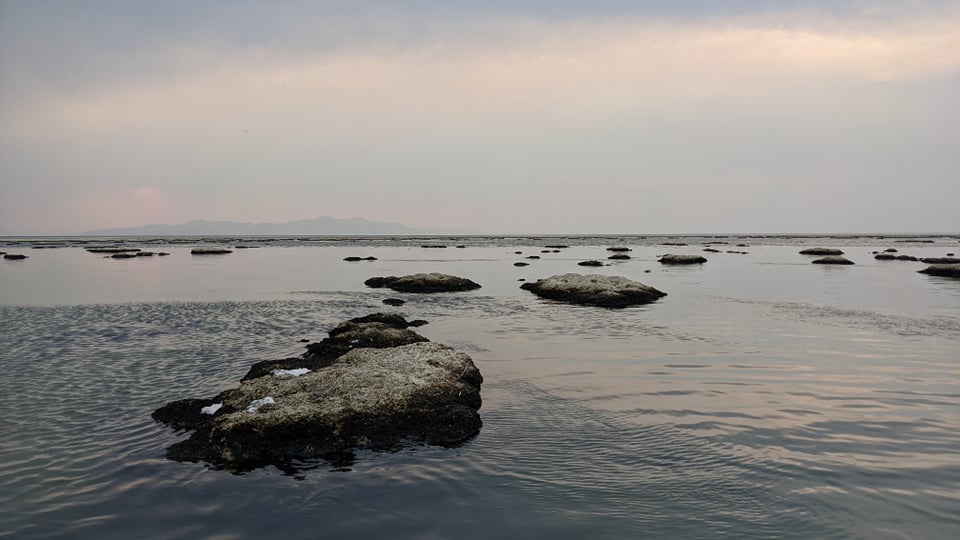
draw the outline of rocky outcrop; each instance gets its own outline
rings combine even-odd
[[[372,288],[381,288],[385,287],[399,292],[420,293],[452,292],[467,291],[482,287],[471,280],[465,278],[439,273],[420,273],[415,275],[400,276],[374,277],[365,281],[365,285]]]
[[[594,274],[586,275],[569,273],[554,276],[521,285],[521,289],[527,290],[543,298],[576,304],[615,308],[621,308],[633,305],[652,303],[667,294],[647,285],[618,276],[606,276]]]
[[[812,264],[837,265],[851,265],[856,264],[848,259],[838,256],[829,256],[823,258],[812,261]]]
[[[918,272],[936,276],[960,278],[960,264],[934,264]]]
[[[360,336],[381,335],[373,340],[380,344],[394,343],[394,331],[407,324],[400,316],[377,314],[338,325],[324,341],[345,339],[353,346],[338,354],[329,344],[321,354],[330,356],[324,366],[310,363],[315,351],[307,351],[297,367],[275,368],[257,377],[247,378],[238,386],[209,399],[188,399],[172,402],[154,411],[152,418],[178,430],[194,430],[191,436],[167,449],[169,458],[184,461],[204,461],[229,470],[242,471],[269,464],[283,467],[294,460],[338,458],[357,449],[391,449],[405,443],[453,446],[477,434],[482,424],[479,414],[482,376],[468,355],[418,336],[416,342],[375,348],[353,340]]]
[[[708,261],[705,257],[697,255],[687,255],[667,254],[662,256],[659,260],[660,264],[675,265],[680,265],[701,264]]]
[[[842,250],[833,248],[826,248],[818,247],[816,248],[809,248],[799,251],[800,254],[805,255],[830,256],[841,255],[845,254]]]

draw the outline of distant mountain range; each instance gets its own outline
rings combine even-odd
[[[81,234],[91,236],[212,236],[216,235],[231,236],[243,236],[262,235],[266,236],[301,235],[399,235],[438,234],[436,231],[419,230],[396,223],[369,221],[361,218],[341,219],[323,216],[316,218],[283,223],[255,223],[195,220],[185,224],[173,225],[159,224],[128,228],[116,228],[87,231]]]

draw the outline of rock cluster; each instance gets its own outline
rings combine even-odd
[[[308,351],[302,357],[255,365],[239,386],[208,399],[186,399],[169,403],[153,412],[154,419],[178,430],[193,430],[192,436],[167,448],[167,456],[179,461],[203,461],[229,470],[242,471],[269,464],[283,466],[296,459],[333,459],[357,449],[392,449],[405,442],[450,446],[459,444],[478,433],[482,424],[479,415],[482,376],[468,355],[430,341],[405,327],[411,325],[397,315],[377,314],[339,324],[324,341],[308,345]]]
[[[652,303],[667,294],[647,285],[622,277],[593,274],[585,275],[569,273],[554,276],[521,285],[521,289],[527,290],[543,298],[577,304],[614,308],[622,308],[627,306]]]

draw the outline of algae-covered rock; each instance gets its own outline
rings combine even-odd
[[[618,276],[606,276],[595,274],[584,275],[569,273],[554,276],[521,285],[521,289],[527,290],[543,298],[577,304],[614,308],[620,308],[653,302],[667,294],[647,285]]]
[[[482,286],[468,279],[441,273],[420,273],[412,275],[400,276],[374,277],[365,281],[365,285],[372,288],[381,288],[385,287],[399,292],[420,293],[452,292],[467,291],[477,289]]]

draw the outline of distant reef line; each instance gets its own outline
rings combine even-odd
[[[340,219],[325,216],[316,218],[282,223],[256,223],[225,221],[194,220],[188,223],[175,225],[157,224],[134,227],[99,229],[82,232],[79,236],[269,236],[288,235],[299,236],[322,235],[414,235],[446,233],[451,234],[464,234],[470,231],[417,229],[398,223],[372,221],[361,218]]]

